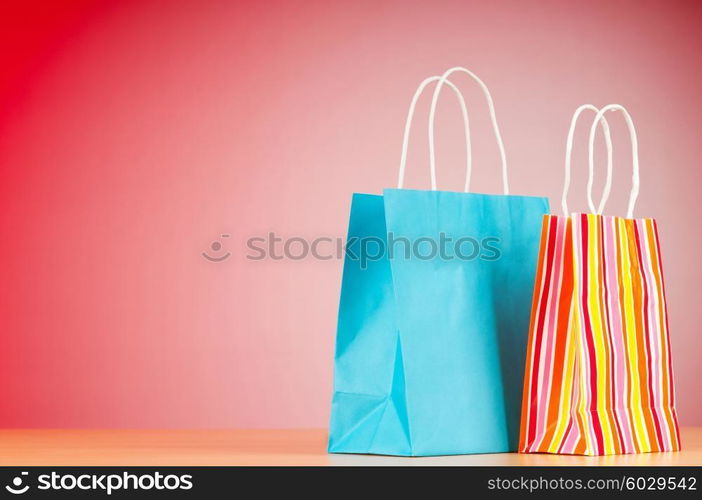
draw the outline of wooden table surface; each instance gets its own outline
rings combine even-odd
[[[646,465],[651,466],[702,465],[702,428],[683,428],[682,433],[682,451],[673,453],[655,453],[601,457],[589,457],[537,454],[497,454],[418,458],[407,458],[379,456],[326,454],[327,431],[320,429],[276,430],[44,430],[9,429],[0,430],[0,466],[56,466],[67,465],[106,466],[139,466],[254,465],[546,465]]]

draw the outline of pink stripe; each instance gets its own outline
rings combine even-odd
[[[574,415],[569,418],[568,426],[565,434],[560,448],[558,451],[561,454],[573,454],[575,450],[577,443],[579,434],[578,425],[576,421]]]

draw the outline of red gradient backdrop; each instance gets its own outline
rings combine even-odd
[[[671,329],[680,417],[684,425],[702,425],[701,369],[700,171],[702,116],[702,10],[698,2],[428,1],[150,1],[6,2],[0,8],[0,302],[0,427],[299,427],[326,426],[331,392],[333,344],[341,270],[340,260],[246,260],[246,239],[274,231],[282,237],[340,236],[345,233],[351,192],[376,192],[395,184],[403,123],[410,96],[420,79],[458,64],[473,68],[492,89],[507,150],[512,193],[550,196],[553,211],[559,210],[564,142],[571,113],[581,103],[627,105],[638,126],[642,169],[637,215],[659,219],[666,268]],[[498,158],[480,92],[461,79],[471,111],[475,146],[473,189],[499,193]],[[440,103],[438,177],[441,189],[460,189],[462,168],[459,117],[451,97]],[[623,215],[631,173],[625,129],[615,117],[615,191],[607,213]],[[424,124],[417,122],[408,173],[411,187],[428,186]],[[578,134],[572,196],[574,208],[584,210],[585,126]],[[217,239],[232,256],[216,264],[200,255]]]

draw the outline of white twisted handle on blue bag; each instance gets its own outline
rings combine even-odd
[[[571,163],[574,134],[577,122],[582,112],[586,110],[591,110],[597,113],[601,110],[591,104],[584,104],[577,108],[572,117],[567,138],[565,158],[565,173],[564,186],[562,196],[562,209],[565,216],[569,215],[567,203],[567,197],[570,185],[571,177]],[[607,153],[607,183],[611,182],[612,168],[612,146],[610,130],[607,120],[602,116],[600,120],[605,138]],[[589,170],[588,187],[588,203],[591,214],[596,212],[592,197],[592,189],[594,170],[591,166]]]
[[[436,185],[434,133],[434,122],[438,97],[444,84],[448,82],[448,77],[455,72],[463,72],[469,76],[478,83],[486,97],[493,127],[500,153],[502,167],[503,185],[505,195],[509,194],[509,190],[506,157],[504,146],[498,126],[492,97],[485,83],[472,72],[466,68],[460,67],[453,67],[444,72],[437,84],[434,91],[429,118],[429,137],[430,167],[432,186],[432,190],[436,190]],[[465,191],[468,191],[470,178],[467,179]]]
[[[403,188],[406,165],[409,138],[413,117],[418,99],[429,84],[436,81],[440,80],[441,76],[432,76],[422,81],[416,90],[411,101],[407,117],[404,131],[401,156],[398,183],[398,189]],[[466,142],[466,190],[467,192],[472,166],[472,159],[470,137],[469,119],[465,101],[461,92],[452,82],[446,80],[445,82],[455,93],[461,108],[464,125],[464,130]],[[430,165],[434,164],[433,150],[430,150]],[[432,173],[432,189],[436,190],[435,179]],[[435,94],[435,100],[439,96]]]
[[[634,124],[631,116],[625,108],[618,104],[609,104],[598,111],[590,130],[589,143],[589,170],[591,179],[594,168],[594,161],[593,157],[594,149],[594,138],[597,121],[603,117],[606,112],[611,111],[621,111],[624,116],[630,135],[632,151],[632,160],[633,164],[632,179],[632,187],[629,199],[626,218],[633,218],[633,211],[639,191],[639,171],[638,140]],[[611,189],[611,175],[608,175],[600,204],[596,213],[601,215],[608,199]],[[588,183],[588,195],[590,198],[592,187],[591,182]]]

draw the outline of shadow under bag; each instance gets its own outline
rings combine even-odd
[[[505,452],[517,449],[523,371],[541,220],[548,211],[547,198],[508,195],[506,163],[489,93],[483,83],[467,70],[453,68],[440,77],[429,78],[420,85],[410,107],[398,189],[385,189],[382,195],[353,194],[341,293],[336,343],[334,385],[329,442],[329,452],[382,454],[415,456]],[[436,191],[433,155],[433,113],[442,84],[453,88],[463,106],[462,95],[446,78],[452,71],[464,71],[478,81],[487,96],[503,160],[504,195]],[[427,84],[437,80],[430,119],[430,161],[433,191],[402,189],[408,128],[417,98]],[[380,258],[357,258],[364,241],[374,241],[372,253],[377,256],[377,247],[386,249]],[[469,156],[466,187],[467,192],[471,165]]]

